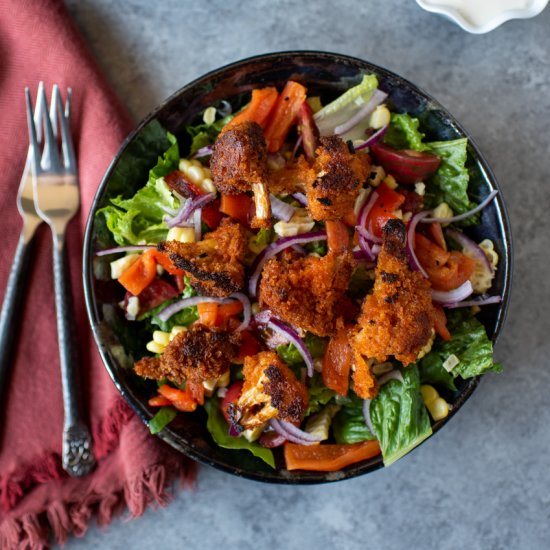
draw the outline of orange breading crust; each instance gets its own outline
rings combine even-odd
[[[418,272],[414,272],[410,269],[404,248],[405,242],[405,226],[401,220],[388,220],[383,229],[383,243],[376,269],[376,277],[373,293],[365,299],[358,322],[360,328],[353,341],[354,351],[383,363],[391,355],[405,365],[414,362],[422,349],[430,340],[434,328],[435,314],[432,302],[430,283]]]
[[[309,164],[303,155],[301,155],[281,169],[277,170],[270,170],[268,176],[268,185],[270,192],[275,194],[301,192],[305,190],[306,186],[312,184],[316,177],[315,171]]]
[[[289,323],[319,336],[327,336],[334,333],[336,319],[339,314],[339,302],[348,287],[355,264],[351,252],[347,251],[339,253],[330,252],[321,259],[313,256],[301,257],[293,253],[284,253],[280,257],[269,260],[263,268],[259,294],[259,301],[262,308],[268,309]]]
[[[350,153],[347,145],[337,136],[330,136],[320,138],[320,145],[316,151],[317,156],[314,167],[317,176],[315,180],[307,182],[306,190],[308,201],[308,208],[314,220],[331,220],[340,219],[352,210],[361,187],[370,173],[370,160],[367,154],[361,153]]]
[[[137,362],[134,367],[136,373],[144,378],[167,379],[179,385],[186,380],[200,383],[204,381],[218,378],[229,369],[232,359],[238,351],[239,336],[196,323],[186,331],[177,334],[174,338],[166,347],[160,358],[146,357]]]
[[[219,191],[225,194],[237,194],[249,192],[253,183],[267,182],[267,153],[265,141],[261,127],[257,123],[248,121],[239,124],[222,133],[215,142],[210,162],[210,167],[213,183]]]
[[[225,217],[216,231],[206,234],[203,240],[195,243],[183,243],[176,241],[162,241],[156,246],[159,251],[167,253],[174,264],[187,272],[190,276],[191,286],[204,295],[222,297],[227,296],[242,289],[244,284],[244,268],[242,262],[247,252],[247,241],[246,230],[239,224]]]
[[[279,357],[275,352],[267,351],[245,358],[243,372],[244,380],[242,396],[256,395],[259,403],[263,399],[257,393],[261,393],[268,397],[269,402],[265,404],[277,410],[271,415],[287,422],[300,423],[304,417],[308,402],[308,393],[306,387],[299,381],[291,370]],[[246,428],[246,418],[250,415],[258,416],[258,411],[244,409],[241,424]],[[242,406],[239,400],[238,405]]]

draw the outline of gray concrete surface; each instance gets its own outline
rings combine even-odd
[[[128,522],[118,520],[105,530],[92,527],[83,539],[70,539],[66,550],[101,548],[147,549],[152,548],[281,548],[506,549],[541,549],[550,547],[550,364],[550,320],[550,279],[548,272],[550,241],[548,161],[550,154],[550,8],[535,19],[511,22],[484,36],[469,35],[440,17],[422,11],[413,0],[268,1],[190,0],[68,0],[68,6],[114,87],[137,120],[177,88],[206,71],[249,55],[284,49],[321,49],[356,55],[404,75],[438,98],[474,136],[499,178],[511,215],[515,241],[515,285],[507,324],[495,355],[506,365],[504,374],[487,376],[457,418],[419,450],[387,469],[359,479],[324,486],[302,487],[270,486],[235,478],[210,468],[201,467],[196,492],[181,491],[169,507]]]

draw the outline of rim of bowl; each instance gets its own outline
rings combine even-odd
[[[483,179],[491,188],[500,191],[494,199],[499,230],[502,234],[504,257],[504,278],[502,300],[499,306],[492,342],[496,344],[506,318],[511,290],[513,257],[511,228],[507,211],[498,182],[488,163],[475,142],[467,131],[442,104],[416,85],[396,73],[360,58],[333,52],[310,50],[292,50],[255,55],[228,64],[208,72],[188,83],[169,96],[147,115],[141,121],[122,143],[106,171],[94,197],[87,219],[83,249],[83,275],[85,299],[88,316],[96,344],[107,372],[118,390],[144,424],[148,424],[152,416],[148,408],[135,396],[133,391],[120,381],[111,367],[109,355],[100,333],[100,321],[94,302],[92,260],[92,236],[96,210],[105,193],[113,171],[126,148],[138,133],[165,108],[182,94],[228,71],[259,62],[263,62],[283,56],[288,58],[310,60],[324,58],[332,62],[351,63],[359,68],[370,70],[399,82],[427,100],[430,105],[440,110],[456,129],[468,139],[470,149],[481,170]],[[384,466],[380,455],[371,459],[352,465],[338,472],[289,472],[285,470],[274,470],[270,472],[254,472],[220,462],[211,458],[208,453],[181,441],[181,437],[169,427],[155,435],[191,459],[237,476],[258,481],[285,484],[316,484],[352,478],[380,469]],[[412,452],[440,430],[458,411],[478,386],[481,376],[466,380],[448,416],[432,425],[432,435],[415,447]]]

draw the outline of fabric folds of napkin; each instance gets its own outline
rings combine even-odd
[[[0,264],[0,300],[4,293],[11,262],[22,225],[16,206],[17,189],[24,166],[28,144],[23,87],[29,86],[34,96],[39,81],[44,80],[48,94],[54,81],[64,90],[69,86],[73,89],[73,131],[78,161],[81,192],[81,210],[69,225],[67,239],[79,356],[88,422],[92,428],[94,451],[99,463],[92,474],[82,479],[69,478],[62,469],[60,456],[63,414],[52,275],[52,244],[49,229],[41,225],[36,235],[24,301],[20,305],[20,321],[11,374],[0,422],[0,548],[42,548],[53,542],[62,543],[70,533],[82,536],[94,515],[99,524],[108,524],[114,514],[127,509],[132,517],[141,514],[149,503],[162,505],[168,502],[170,488],[175,480],[190,482],[194,477],[194,464],[152,436],[121,398],[105,370],[95,347],[85,312],[81,273],[83,235],[87,214],[103,174],[133,124],[96,64],[62,2],[58,0],[1,0],[0,5],[0,173],[0,230],[3,252]]]

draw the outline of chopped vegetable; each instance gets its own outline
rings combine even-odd
[[[275,87],[266,87],[268,88],[253,89],[250,103],[227,124],[223,127],[223,132],[237,124],[247,121],[255,122],[261,126],[264,127],[273,108],[277,101],[278,93]]]
[[[139,259],[135,262],[119,277],[118,281],[132,294],[136,296],[140,294],[155,278],[157,274],[156,267],[155,250],[147,250],[141,255]]]

